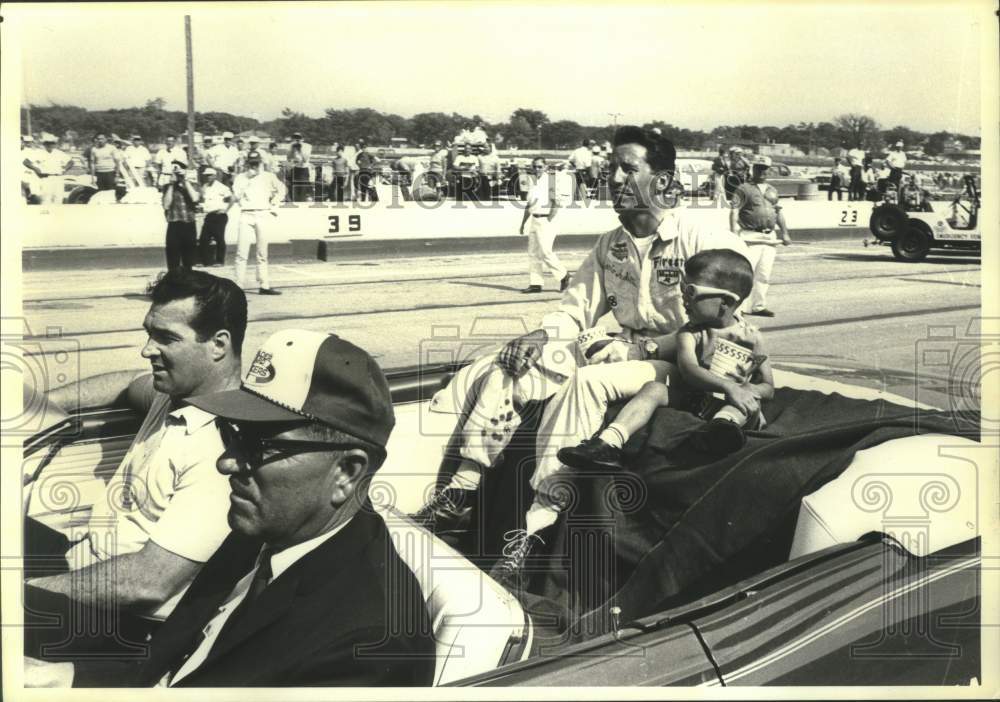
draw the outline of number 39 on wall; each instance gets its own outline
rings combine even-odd
[[[839,221],[839,226],[846,227],[854,227],[858,226],[858,222],[859,212],[857,208],[846,208],[841,211],[841,215]]]
[[[339,215],[328,215],[328,234],[334,234],[341,233],[341,219]],[[361,232],[361,222],[360,215],[355,214],[347,216],[347,232]]]

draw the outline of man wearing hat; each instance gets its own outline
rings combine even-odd
[[[254,135],[252,135],[247,138],[248,148],[244,151],[240,151],[240,156],[236,163],[235,170],[236,174],[242,173],[246,171],[247,166],[246,162],[248,153],[253,152],[259,153],[261,160],[261,167],[263,171],[273,172],[273,157],[268,151],[260,149],[260,138]]]
[[[226,248],[225,232],[228,221],[228,212],[233,204],[232,190],[224,184],[218,181],[215,169],[210,167],[203,170],[204,183],[202,187],[203,209],[205,216],[202,226],[199,243],[201,264],[205,266],[220,267],[224,265]],[[214,255],[212,250],[214,244]]]
[[[888,178],[888,182],[893,183],[897,189],[899,189],[903,172],[907,162],[907,158],[905,152],[903,151],[904,145],[902,141],[897,141],[888,151],[885,161],[890,170]]]
[[[42,204],[57,204],[63,201],[64,182],[62,176],[68,171],[72,164],[72,158],[56,147],[58,140],[53,134],[45,132],[41,135],[42,150],[33,149],[28,157],[23,160],[23,164],[37,175],[40,184],[39,193]]]
[[[154,159],[154,163],[158,173],[156,185],[161,188],[170,183],[173,178],[173,163],[179,161],[187,163],[187,155],[183,148],[177,144],[176,136],[172,134],[167,134],[164,139],[164,146],[157,153]]]
[[[310,163],[312,146],[304,141],[301,133],[295,131],[292,135],[292,140],[287,158],[290,177],[291,198],[293,202],[300,202],[312,200],[312,185]]]
[[[165,250],[168,270],[179,268],[192,269],[198,260],[197,253],[196,205],[201,199],[202,195],[198,184],[196,171],[188,169],[186,161],[173,161],[173,176],[163,190],[162,203],[167,224]]]
[[[234,169],[240,154],[233,144],[234,133],[227,131],[222,134],[223,143],[214,145],[206,154],[208,165],[216,170],[218,179],[224,184],[228,186],[232,185]]]
[[[246,171],[236,176],[233,187],[234,199],[241,209],[235,267],[236,283],[243,286],[245,278],[250,246],[255,242],[257,266],[256,272],[260,295],[281,295],[280,291],[271,288],[269,284],[268,259],[269,232],[275,208],[283,201],[286,192],[284,184],[272,173],[263,170],[261,154],[257,151],[250,151],[246,158]]]
[[[787,246],[791,244],[778,193],[766,180],[767,169],[772,165],[769,156],[754,156],[752,163],[752,173],[751,180],[738,186],[733,194],[730,212],[730,230],[742,238],[748,246],[748,257],[754,269],[754,284],[752,292],[745,304],[746,314],[773,317],[774,313],[766,307],[766,296],[769,286],[778,241],[775,231],[780,233],[782,245]]]
[[[262,687],[315,686],[414,686],[431,684],[435,665],[433,633],[418,583],[395,549],[386,528],[367,498],[367,485],[386,457],[385,445],[395,423],[388,382],[371,355],[335,335],[290,329],[272,335],[258,352],[239,389],[191,399],[197,408],[216,415],[226,449],[217,462],[218,472],[228,477],[231,489],[228,522],[233,531],[204,566],[178,606],[150,642],[148,655],[135,663],[87,662],[44,667],[28,664],[28,685],[42,684],[44,674],[75,686]]]
[[[90,165],[91,175],[95,178],[97,190],[101,191],[110,190],[115,190],[120,156],[118,150],[108,142],[107,138],[102,132],[95,136],[95,144],[91,150]]]
[[[750,163],[743,154],[743,149],[738,146],[732,146],[729,150],[729,165],[728,172],[725,179],[725,194],[727,199],[731,199],[736,188],[747,181],[750,170]]]

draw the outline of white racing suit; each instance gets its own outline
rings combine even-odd
[[[677,208],[666,213],[653,243],[642,259],[631,235],[621,226],[601,236],[574,276],[557,309],[543,318],[541,326],[549,335],[538,364],[515,381],[498,377],[484,378],[484,374],[504,374],[493,358],[470,366],[434,397],[432,411],[458,414],[462,430],[461,455],[488,469],[506,445],[520,422],[517,411],[525,401],[552,398],[543,413],[537,439],[537,466],[530,483],[537,491],[542,480],[560,469],[556,451],[590,437],[600,426],[608,402],[616,398],[611,386],[596,382],[600,375],[597,366],[577,379],[576,368],[587,365],[574,342],[580,331],[594,326],[609,311],[622,328],[621,337],[630,342],[639,336],[660,336],[674,332],[687,321],[679,288],[686,259],[702,250],[724,248],[747,254],[745,245],[727,230],[704,225]],[[514,414],[508,418],[509,401],[514,405]],[[500,424],[502,431],[490,431]]]

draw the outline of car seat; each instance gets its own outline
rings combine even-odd
[[[533,635],[531,619],[513,596],[462,555],[393,507],[376,507],[387,527],[397,552],[414,574],[426,603],[436,643],[436,661],[433,685],[438,686],[524,659],[530,651]]]
[[[977,465],[973,451],[980,449],[980,444],[967,438],[938,434],[928,434],[892,440],[858,452],[841,475],[802,500],[789,558],[793,559],[838,544],[855,541],[866,534],[876,532],[888,535],[914,556],[924,556],[975,537],[979,532],[977,518]]]

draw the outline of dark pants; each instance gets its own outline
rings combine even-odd
[[[314,186],[310,179],[309,168],[297,167],[291,168],[291,197],[293,202],[300,202],[309,201],[313,194]]]
[[[374,186],[376,174],[372,172],[363,171],[358,173],[356,185],[357,199],[360,201],[370,200],[372,202],[378,202],[379,200],[377,192]]]
[[[191,269],[196,264],[197,250],[197,234],[195,222],[168,222],[166,234],[166,256],[168,270],[173,270],[181,267]]]
[[[202,264],[209,267],[212,263],[224,264],[226,251],[225,232],[228,221],[228,215],[223,212],[211,212],[206,215],[202,228],[200,238],[200,255]],[[213,243],[215,247],[214,257],[212,253]]]
[[[347,178],[347,175],[335,175],[332,178],[330,196],[330,200],[340,203],[344,202]]]
[[[828,196],[828,200],[832,200],[835,192],[838,201],[842,200],[842,183],[840,177],[832,177],[829,185]]]
[[[862,169],[860,165],[850,167],[850,181],[849,200],[856,201],[861,201],[865,199],[865,186],[862,180]]]
[[[114,171],[107,172],[95,172],[96,183],[98,191],[112,190],[116,190],[116,175]]]
[[[890,168],[890,172],[888,178],[887,177],[888,182],[893,183],[898,190],[899,188],[903,172],[901,168]]]
[[[24,593],[25,655],[54,662],[98,654],[125,657],[143,656],[146,652],[145,644],[159,623],[121,611],[118,607],[111,610],[96,606],[84,606],[63,595],[26,584]],[[24,579],[69,572],[65,555],[71,544],[64,535],[30,518],[26,518],[24,533]]]

